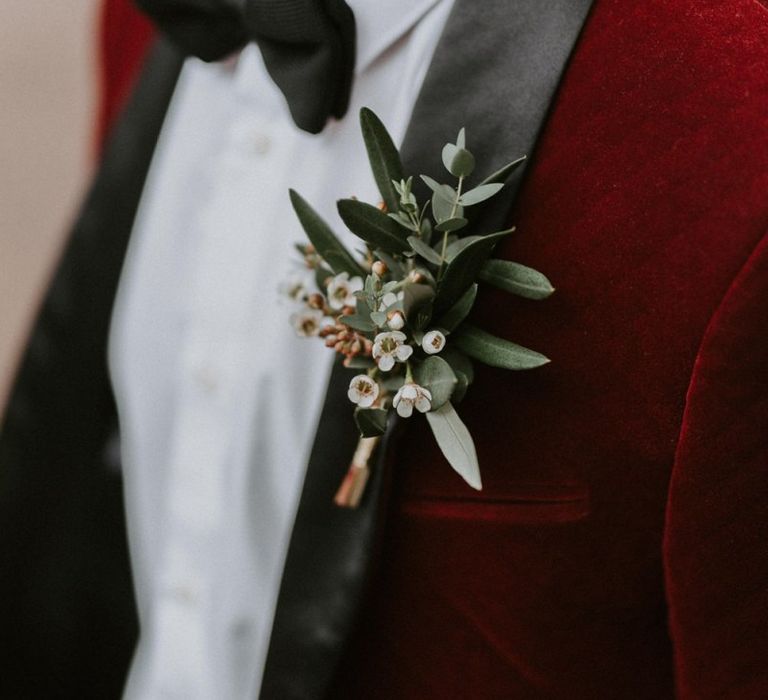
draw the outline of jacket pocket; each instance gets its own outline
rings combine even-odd
[[[502,492],[496,490],[493,494],[461,497],[436,494],[411,494],[401,502],[401,511],[409,516],[454,520],[466,520],[524,524],[538,524],[575,522],[587,518],[590,512],[589,490],[585,485],[569,484],[548,484],[530,483],[511,486]]]

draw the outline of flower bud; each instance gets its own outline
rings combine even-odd
[[[405,319],[401,311],[393,311],[388,314],[388,326],[393,330],[398,330],[402,329],[405,324]]]
[[[322,294],[316,293],[312,293],[308,298],[308,304],[311,308],[316,309],[322,310],[325,305],[325,300]]]
[[[444,348],[446,341],[445,335],[441,332],[437,330],[431,330],[425,334],[422,340],[422,348],[424,352],[431,355],[439,353]]]
[[[380,277],[382,277],[389,271],[385,263],[379,260],[378,260],[373,263],[372,268],[373,272]]]
[[[425,281],[425,276],[419,270],[414,270],[409,273],[408,278],[410,282],[415,283],[421,283]]]

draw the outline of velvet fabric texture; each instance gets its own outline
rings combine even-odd
[[[332,697],[381,699],[468,698],[613,698],[768,698],[768,406],[768,61],[768,11],[754,0],[597,0],[567,71],[510,221],[519,228],[497,254],[544,271],[558,289],[550,300],[532,303],[484,287],[478,306],[477,325],[549,355],[552,365],[523,374],[483,368],[460,410],[476,441],[485,486],[481,493],[471,492],[443,460],[422,419],[413,419],[393,459],[394,485],[380,559],[366,607]]]
[[[128,95],[132,89],[154,33],[152,25],[136,8],[130,0],[103,0],[100,10],[99,43],[99,106],[97,128],[97,141],[100,146],[104,144],[112,124],[122,109]]]

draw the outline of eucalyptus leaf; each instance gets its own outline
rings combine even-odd
[[[425,243],[429,244],[432,236],[432,226],[430,220],[425,217],[421,219],[419,234],[421,238]]]
[[[452,343],[459,349],[468,355],[490,366],[513,370],[523,370],[536,368],[551,362],[547,357],[537,352],[498,337],[465,323],[459,333],[452,336]]]
[[[504,187],[503,183],[494,183],[490,184],[480,185],[462,194],[458,202],[463,206],[469,206],[478,204],[492,197],[500,191]]]
[[[469,432],[449,401],[439,409],[425,414],[432,430],[438,445],[449,463],[458,474],[474,489],[481,490],[482,486],[478,461],[474,444]]]
[[[478,285],[475,283],[470,286],[459,299],[440,319],[438,325],[447,331],[452,331],[461,324],[470,312],[475,301],[478,289]]]
[[[457,147],[462,149],[466,147],[466,131],[463,126],[458,133],[456,143]]]
[[[438,223],[449,220],[455,216],[457,212],[454,209],[454,203],[448,200],[438,192],[434,192],[432,198],[432,212],[435,219]]]
[[[370,317],[373,323],[375,323],[377,327],[382,327],[386,324],[387,320],[387,316],[386,312],[380,311],[375,311],[370,313]]]
[[[469,384],[472,384],[474,380],[474,368],[473,361],[466,355],[455,347],[450,344],[440,353],[441,357],[449,363],[455,374],[463,374],[467,379]]]
[[[388,410],[377,408],[371,408],[365,409],[357,408],[354,413],[354,417],[359,430],[361,437],[375,437],[383,435],[386,430],[388,417]]]
[[[442,221],[435,227],[437,231],[444,232],[449,231],[455,231],[465,227],[468,223],[468,219],[461,217],[456,217],[448,219]]]
[[[353,314],[340,317],[340,321],[345,325],[355,330],[365,333],[369,333],[376,330],[376,326],[370,318],[370,315]]]
[[[461,371],[454,370],[457,381],[454,391],[451,397],[451,400],[456,403],[461,402],[465,396],[469,386],[469,381],[467,376]]]
[[[434,193],[447,200],[448,202],[453,203],[456,197],[456,191],[449,185],[439,183],[432,178],[426,175],[421,175],[420,177],[424,182]]]
[[[435,306],[437,313],[442,312],[452,307],[474,282],[481,268],[488,258],[499,240],[511,232],[508,230],[484,236],[475,240],[464,248],[446,265],[444,273],[439,285]]]
[[[433,410],[439,409],[450,399],[457,383],[457,379],[449,364],[439,356],[429,356],[420,364],[416,368],[414,372],[416,383],[429,390],[432,396],[431,406]]]
[[[487,177],[480,183],[481,185],[499,183],[504,183],[512,172],[513,172],[525,162],[528,157],[524,155],[504,166]]]
[[[413,250],[419,255],[428,261],[436,265],[440,265],[442,261],[441,257],[435,250],[418,238],[414,236],[409,236],[408,242]]]
[[[484,236],[476,235],[473,235],[460,238],[454,241],[450,242],[446,250],[446,260],[450,262],[459,252],[472,243],[477,240],[480,240]]]
[[[475,160],[473,155],[466,149],[453,144],[446,144],[442,151],[442,157],[443,163],[448,171],[456,177],[466,177],[470,175],[474,169],[475,165]]]
[[[307,235],[320,257],[324,259],[336,274],[347,272],[352,276],[365,277],[365,272],[336,236],[328,225],[315,211],[296,191],[291,189],[289,193],[291,202],[299,220]]]
[[[495,260],[488,260],[480,271],[478,278],[503,290],[528,299],[539,300],[547,298],[555,291],[547,277],[532,268],[511,261]]]
[[[392,180],[399,181],[403,179],[403,170],[400,157],[391,137],[383,124],[373,111],[365,107],[360,110],[360,124],[373,175],[380,193],[389,211],[394,212],[398,211],[400,198],[393,184]]]
[[[408,248],[405,233],[399,225],[378,208],[367,203],[352,199],[342,199],[337,202],[337,208],[341,218],[350,231],[365,241],[373,248],[379,248],[394,253],[400,253]]]

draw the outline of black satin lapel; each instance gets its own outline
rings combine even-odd
[[[135,642],[137,624],[128,559],[120,477],[108,448],[117,423],[106,364],[107,337],[111,310],[123,258],[148,166],[181,63],[174,52],[160,45],[152,53],[134,95],[115,128],[93,186],[83,206],[34,327],[11,394],[0,436],[0,654],[4,660],[0,683],[0,697],[119,697]]]
[[[455,141],[459,127],[466,127],[468,146],[483,170],[470,178],[469,187],[512,160],[525,154],[530,158],[570,55],[594,0],[457,0],[445,28],[412,115],[411,124],[403,143],[402,154],[406,172],[431,175],[442,181],[451,182],[441,160],[442,144]],[[484,208],[480,218],[476,209],[473,213],[474,226],[484,233],[507,226],[506,217],[521,183],[526,168],[519,168],[510,178],[503,191]]]
[[[518,155],[531,152],[568,58],[592,0],[483,0],[457,0],[425,79],[402,150],[406,172],[435,174],[444,170],[439,155],[444,142],[453,141],[460,126],[468,127],[468,146],[490,172]],[[262,684],[261,700],[320,700],[326,696],[354,623],[364,593],[386,490],[385,444],[381,445],[364,499],[357,511],[337,509],[332,497],[346,470],[357,440],[346,390],[350,375],[337,366],[333,372],[308,468],[284,570]],[[521,180],[519,174],[504,187],[507,194],[497,212],[486,212],[500,227]]]

